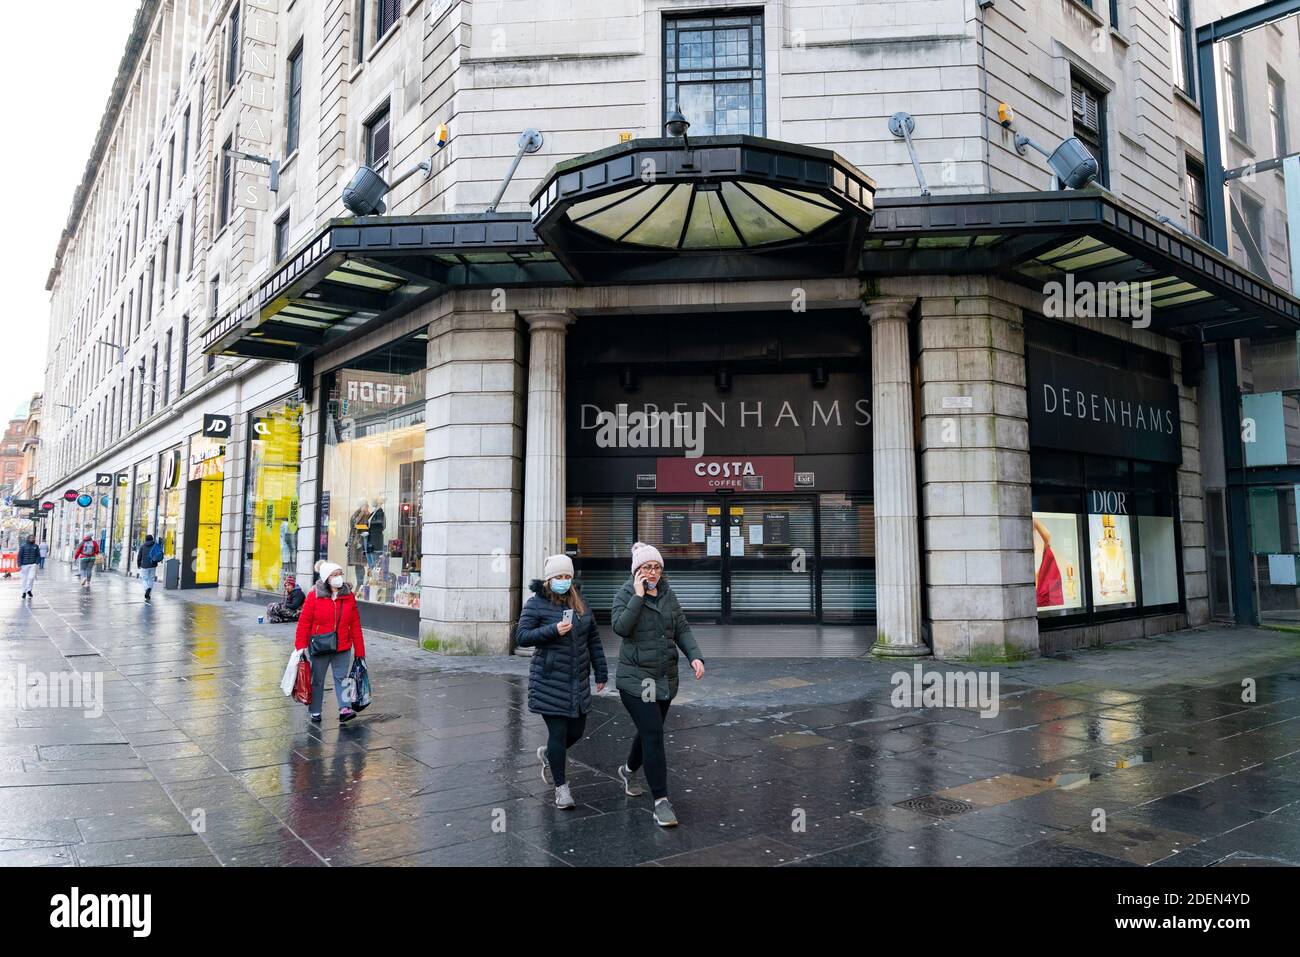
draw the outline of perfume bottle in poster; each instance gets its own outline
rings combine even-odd
[[[1096,606],[1135,603],[1134,573],[1129,517],[1120,515],[1089,515],[1090,542],[1092,549],[1092,579],[1094,603]]]

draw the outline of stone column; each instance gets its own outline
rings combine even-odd
[[[916,657],[930,654],[922,636],[915,449],[914,444],[911,368],[908,338],[909,312],[915,300],[883,297],[865,300],[863,308],[871,328],[873,407],[873,471],[876,571],[877,638],[872,653],[883,657]]]
[[[523,336],[516,313],[460,310],[434,318],[429,327],[422,569],[421,640],[433,640],[439,650],[489,654],[508,654],[519,605],[524,404]]]
[[[921,298],[918,351],[921,383],[923,503],[926,554],[927,603],[934,654],[939,659],[1011,660],[1038,654],[1031,518],[1032,514],[1023,318],[1018,306],[973,288],[962,295]]]
[[[573,317],[563,313],[524,314],[529,332],[529,359],[527,385],[522,564],[523,599],[529,596],[528,583],[541,573],[545,557],[564,551],[566,481],[565,466],[565,335]]]

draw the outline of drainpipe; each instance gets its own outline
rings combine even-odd
[[[979,65],[981,81],[981,110],[984,126],[983,149],[983,161],[982,166],[986,193],[991,193],[991,145],[989,127],[988,98],[988,77],[986,63],[985,30],[985,10],[992,6],[976,0],[977,18],[979,22],[978,40],[980,53]]]

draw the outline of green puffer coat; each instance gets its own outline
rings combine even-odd
[[[612,630],[622,639],[615,685],[619,691],[640,698],[643,693],[643,680],[653,679],[656,701],[671,701],[678,692],[678,647],[685,654],[688,662],[703,659],[680,604],[664,577],[659,580],[657,597],[636,595],[631,577],[614,596],[611,615]]]

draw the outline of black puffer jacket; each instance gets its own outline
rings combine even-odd
[[[597,683],[608,682],[608,670],[596,622],[590,608],[584,616],[574,616],[573,626],[567,635],[561,636],[558,629],[565,608],[546,597],[542,581],[535,580],[529,585],[534,594],[524,605],[516,632],[517,646],[536,648],[531,665],[528,696],[528,709],[536,714],[576,717],[590,710],[591,696],[589,679],[593,672]]]

